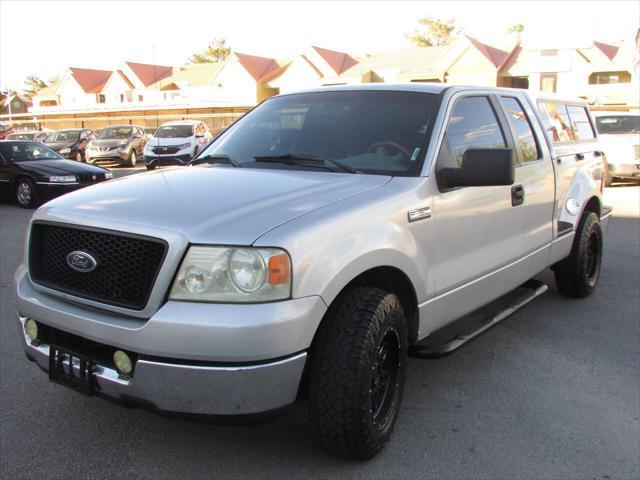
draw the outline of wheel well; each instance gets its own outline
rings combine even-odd
[[[596,214],[599,218],[601,215],[601,207],[599,199],[595,196],[594,196],[589,199],[583,210],[583,214],[584,216],[584,212],[592,212]]]
[[[379,288],[396,294],[399,298],[408,323],[409,344],[413,344],[417,339],[419,323],[417,303],[417,296],[412,283],[405,273],[396,267],[386,266],[381,266],[366,271],[360,274],[344,287],[339,296],[354,286],[363,286]]]
[[[10,186],[10,192],[11,194],[15,193],[15,190],[20,180],[24,179],[28,179],[32,181],[34,181],[30,176],[22,174],[18,174],[20,175],[15,175],[11,181]]]

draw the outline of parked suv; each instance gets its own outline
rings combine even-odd
[[[640,114],[634,112],[600,111],[594,113],[596,124],[604,153],[606,158],[607,174],[606,183],[608,187],[616,179],[640,179]]]
[[[149,140],[144,149],[144,158],[147,169],[154,170],[156,166],[169,165],[186,165],[212,141],[213,137],[207,125],[201,121],[186,120],[164,123]]]
[[[111,163],[115,162],[121,165],[132,167],[136,165],[138,157],[142,156],[147,137],[145,131],[140,127],[129,125],[122,126],[111,126],[105,127],[98,131],[95,138],[88,143],[86,150],[86,156],[87,162],[94,163]]]
[[[62,155],[65,158],[75,160],[79,162],[84,162],[86,158],[86,148],[89,141],[96,137],[94,131],[87,129],[66,129],[53,132],[49,135],[45,141],[46,146]]]
[[[29,225],[24,261],[15,274],[18,318],[25,352],[53,381],[77,390],[160,411],[241,416],[278,412],[299,398],[308,398],[311,422],[323,446],[333,454],[370,459],[388,443],[400,407],[407,369],[407,356],[432,357],[448,354],[545,292],[547,286],[532,277],[551,266],[560,293],[570,297],[587,297],[596,287],[601,269],[603,240],[610,212],[602,203],[603,166],[593,122],[583,101],[555,101],[575,129],[556,150],[533,100],[525,91],[430,84],[374,84],[320,89],[269,98],[228,128],[187,168],[130,177],[58,198],[36,212]],[[498,298],[476,318],[468,315]]]

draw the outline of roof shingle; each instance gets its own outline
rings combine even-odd
[[[99,93],[106,83],[113,72],[108,70],[99,70],[70,67],[69,69],[73,77],[81,87],[85,93]]]

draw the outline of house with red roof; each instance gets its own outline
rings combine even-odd
[[[552,92],[571,97],[580,96],[595,104],[610,105],[640,105],[639,71],[633,68],[636,51],[635,41],[612,43],[596,41],[581,45],[489,44],[469,35],[459,35],[451,45],[440,47],[412,47],[385,51],[351,52],[323,46],[309,46],[293,58],[285,59],[235,52],[221,62],[174,67],[126,61],[113,71],[71,67],[67,69],[56,84],[42,89],[34,97],[30,113],[42,115],[71,112],[76,120],[78,112],[93,112],[100,116],[120,112],[138,112],[140,121],[145,121],[150,114],[157,116],[160,109],[195,113],[200,109],[226,109],[235,113],[244,111],[272,95],[322,86],[382,82],[438,82],[442,83],[510,87]],[[96,116],[90,121],[101,122]]]
[[[526,88],[535,91],[551,92],[570,97],[581,97],[596,105],[640,105],[640,81],[638,73],[632,68],[635,51],[633,42],[623,42],[615,44],[594,41],[583,44],[561,45],[557,48],[549,48],[554,45],[527,45],[519,47],[501,68],[499,85]]]
[[[75,67],[69,67],[64,73],[56,84],[41,90],[33,98],[34,108],[65,105],[86,106],[93,105],[98,103],[98,96],[109,81],[113,71],[91,69]]]

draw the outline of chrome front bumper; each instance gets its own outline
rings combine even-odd
[[[211,415],[246,415],[271,411],[293,403],[296,398],[307,355],[303,352],[280,360],[251,365],[221,366],[191,365],[185,362],[173,363],[140,359],[136,362],[134,374],[130,379],[121,378],[116,370],[100,364],[96,364],[93,371],[95,394],[124,403],[148,407],[162,412]],[[33,344],[23,330],[27,317],[18,315],[25,353],[29,359],[33,361],[45,372],[49,369],[49,344]],[[73,367],[77,377],[80,365],[74,361]],[[67,359],[64,368],[70,368]]]
[[[635,163],[624,164],[610,163],[608,166],[610,175],[614,177],[627,178],[636,178],[640,177],[640,161]]]

